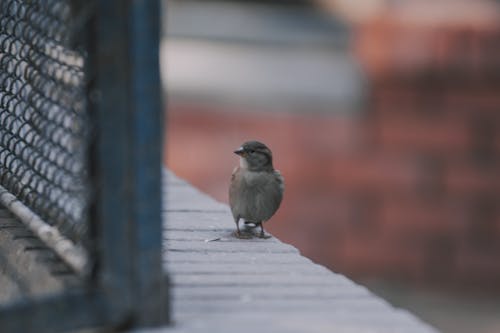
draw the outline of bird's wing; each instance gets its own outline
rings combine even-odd
[[[236,176],[237,171],[238,173],[239,167],[235,167],[232,172],[231,179],[232,182],[235,178]]]
[[[274,174],[277,182],[278,182],[280,186],[280,189],[283,193],[285,188],[285,183],[284,178],[281,174],[279,170],[274,170]]]
[[[237,191],[237,185],[238,181],[236,178],[238,173],[240,169],[239,167],[235,167],[232,173],[231,178],[229,189],[229,200],[230,206],[232,210],[235,208],[235,202],[237,199],[238,194]]]

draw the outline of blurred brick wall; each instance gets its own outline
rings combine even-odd
[[[286,177],[285,200],[278,214],[265,226],[283,240],[293,243],[306,255],[332,268],[355,277],[384,277],[423,283],[499,288],[500,272],[500,31],[497,21],[490,18],[492,11],[474,9],[471,16],[454,14],[451,22],[438,17],[430,21],[406,12],[389,12],[357,28],[354,42],[356,53],[368,76],[370,96],[366,110],[360,115],[271,112],[258,108],[224,107],[207,104],[170,104],[166,163],[176,172],[222,201],[227,201],[227,186],[232,169],[238,163],[231,151],[247,139],[260,139],[273,149],[276,165]]]
[[[356,52],[369,77],[371,96],[367,117],[370,123],[371,148],[370,153],[386,161],[391,161],[392,171],[387,167],[377,174],[388,177],[379,190],[373,189],[377,202],[377,214],[378,226],[386,236],[386,244],[393,244],[398,241],[413,244],[418,248],[418,262],[402,261],[408,265],[420,265],[425,279],[447,282],[488,284],[497,288],[500,274],[500,19],[498,6],[488,2],[445,1],[433,7],[427,1],[395,9],[359,27],[356,42]]]

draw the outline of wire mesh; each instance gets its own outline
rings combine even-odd
[[[90,128],[87,92],[88,74],[85,69],[86,55],[80,36],[88,13],[73,1],[45,0],[34,1],[2,0],[0,4],[0,185],[13,195],[49,225],[55,226],[64,235],[76,243],[84,244],[88,231],[88,212],[90,193],[88,174],[88,158]]]

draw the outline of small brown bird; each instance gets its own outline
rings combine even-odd
[[[234,169],[229,189],[229,200],[231,209],[237,228],[237,236],[243,238],[239,226],[239,220],[244,218],[245,224],[253,224],[261,227],[260,238],[268,238],[264,232],[263,223],[272,217],[279,207],[283,197],[284,187],[284,180],[279,171],[274,169],[272,159],[272,153],[268,147],[262,143],[257,141],[249,141],[244,143],[241,147],[233,152],[240,156],[240,165]]]

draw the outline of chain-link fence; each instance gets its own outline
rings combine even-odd
[[[52,294],[0,305],[0,331],[4,333],[57,332],[87,327],[107,326],[124,327],[159,325],[168,321],[167,285],[162,264],[161,172],[162,112],[158,57],[160,22],[160,0],[0,0],[0,205],[6,208],[36,236],[33,241],[43,244],[35,247],[65,262],[78,283]],[[7,251],[10,259],[22,255],[0,246],[0,255]]]
[[[1,202],[13,210],[32,230],[64,256],[74,268],[81,269],[85,264],[83,245],[86,239],[89,201],[88,156],[90,129],[87,101],[88,73],[85,69],[86,53],[84,46],[85,24],[88,20],[90,5],[83,6],[74,1],[50,0],[27,1],[3,0],[0,4],[0,176]],[[76,248],[69,251],[71,242],[75,243]],[[59,234],[69,238],[72,242],[65,241]],[[15,196],[21,203],[12,204]]]

